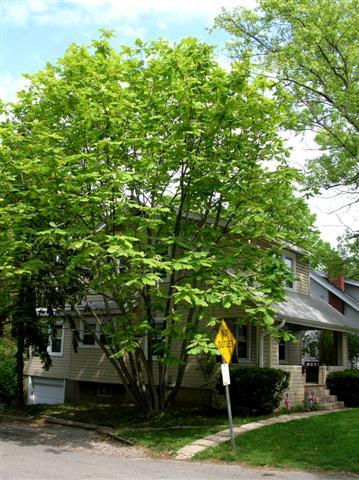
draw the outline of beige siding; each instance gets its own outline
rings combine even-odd
[[[63,356],[51,356],[52,360],[52,365],[48,371],[44,370],[39,357],[32,357],[26,362],[24,370],[25,375],[37,376],[55,378],[62,378],[74,380],[91,381],[110,383],[121,383],[115,369],[105,356],[99,347],[81,347],[80,345],[76,354],[72,345],[72,331],[66,324],[64,330]]]
[[[115,369],[100,348],[94,347],[83,348],[79,347],[78,353],[72,352],[70,366],[70,373],[69,378],[73,380],[90,381],[108,383],[121,383],[120,379]]]
[[[296,259],[296,292],[309,295],[310,293],[309,267],[309,262],[308,258],[297,254]]]
[[[183,387],[209,388],[209,385],[201,367],[198,357],[191,356],[187,365],[183,383]],[[174,369],[172,370],[173,380],[175,379],[175,373]]]
[[[31,356],[29,360],[25,362],[24,373],[26,375],[38,376],[54,378],[69,378],[70,372],[70,366],[72,346],[72,336],[71,331],[65,323],[64,330],[63,355],[59,356],[51,356],[52,361],[52,365],[49,370],[44,370],[41,362],[40,358],[36,356]]]

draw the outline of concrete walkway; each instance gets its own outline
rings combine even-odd
[[[337,409],[314,411],[283,415],[276,417],[272,417],[261,421],[249,423],[239,426],[233,428],[235,437],[241,434],[269,425],[280,423],[286,423],[295,420],[301,419],[338,412],[342,412],[349,409]],[[194,441],[179,450],[175,458],[179,460],[184,460],[192,458],[196,454],[210,447],[214,447],[221,443],[230,440],[229,428],[225,430]]]

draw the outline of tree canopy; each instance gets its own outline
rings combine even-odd
[[[259,0],[257,9],[253,11],[240,8],[230,11],[224,10],[216,21],[216,26],[224,28],[233,36],[229,44],[233,55],[241,59],[250,57],[252,61],[251,70],[257,74],[269,76],[273,79],[273,88],[279,96],[281,102],[288,108],[286,127],[299,131],[312,130],[317,133],[315,139],[322,149],[322,156],[309,162],[310,182],[316,188],[343,187],[353,195],[353,200],[357,201],[359,173],[358,168],[358,102],[359,94],[358,61],[359,57],[358,40],[359,7],[358,0],[304,0],[299,2],[295,0]]]
[[[284,298],[283,283],[289,274],[280,258],[284,241],[305,246],[312,233],[312,218],[304,202],[292,189],[299,173],[287,166],[287,154],[278,131],[282,119],[274,101],[266,94],[268,83],[264,78],[249,79],[244,63],[235,63],[230,72],[224,71],[214,59],[213,48],[192,38],[185,39],[175,45],[162,41],[122,48],[119,52],[110,46],[107,31],[89,47],[71,44],[62,59],[29,77],[30,85],[20,93],[17,103],[5,107],[6,120],[2,124],[3,143],[0,181],[3,194],[0,216],[6,229],[2,229],[0,272],[4,278],[21,278],[40,287],[42,307],[69,315],[64,304],[71,305],[71,315],[87,323],[80,304],[96,319],[101,331],[96,340],[115,368],[133,401],[148,411],[162,409],[174,399],[181,385],[189,354],[216,352],[209,329],[216,324],[215,308],[241,307],[244,317],[241,321],[252,321],[269,331],[275,328],[275,303]],[[93,292],[102,296],[104,312],[100,312],[91,302]]]

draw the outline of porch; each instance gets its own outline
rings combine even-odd
[[[347,333],[307,328],[296,324],[287,323],[284,328],[292,333],[296,339],[295,342],[286,342],[280,341],[270,336],[259,340],[259,344],[263,343],[263,356],[259,352],[261,366],[281,369],[290,373],[290,383],[288,391],[288,400],[292,406],[308,401],[314,396],[320,403],[327,404],[331,403],[337,407],[336,400],[326,389],[326,379],[329,372],[348,369],[348,346]],[[329,359],[332,365],[326,364]],[[325,341],[321,341],[321,337],[325,337]],[[308,337],[310,341],[308,346]]]
[[[326,389],[326,377],[332,371],[348,369],[348,332],[358,330],[358,325],[353,325],[351,321],[327,303],[311,296],[294,292],[288,292],[286,300],[278,305],[278,316],[279,328],[287,330],[295,336],[295,343],[279,341],[271,336],[265,337],[265,333],[259,336],[259,365],[266,367],[280,368],[291,373],[290,385],[288,392],[288,397],[291,405],[301,404],[312,395],[323,398],[323,400],[334,400]]]

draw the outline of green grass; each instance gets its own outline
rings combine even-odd
[[[151,419],[138,420],[132,423],[131,427],[120,428],[116,430],[117,434],[131,440],[135,443],[158,453],[173,455],[181,448],[190,443],[198,439],[228,428],[228,419],[223,413],[202,409],[177,409],[164,413]],[[261,417],[246,417],[234,416],[233,421],[235,425],[240,425],[257,420]]]
[[[153,417],[148,418],[131,406],[116,406],[101,404],[66,404],[62,405],[35,405],[27,406],[20,410],[8,406],[3,412],[8,414],[29,416],[38,418],[44,415],[48,415],[70,420],[96,424],[114,428],[117,434],[153,451],[168,455],[174,454],[178,449],[195,440],[227,428],[228,422],[226,413],[206,408],[177,408]],[[246,417],[235,415],[233,421],[235,425],[241,425],[264,417]]]
[[[149,430],[123,429],[117,430],[117,434],[130,440],[136,444],[149,449],[154,452],[164,455],[173,455],[181,448],[195,440],[219,431],[219,430],[223,430],[223,427],[207,427],[201,428],[192,427],[188,428],[180,428],[176,429],[172,428],[165,428],[158,430]]]
[[[236,462],[259,466],[265,466],[289,468],[328,470],[359,473],[359,457],[358,453],[359,437],[359,409],[310,418],[303,420],[296,420],[283,424],[276,424],[243,434],[236,438],[236,447],[234,451],[228,442],[214,448],[210,448],[196,455],[194,460],[212,460],[228,462]]]

